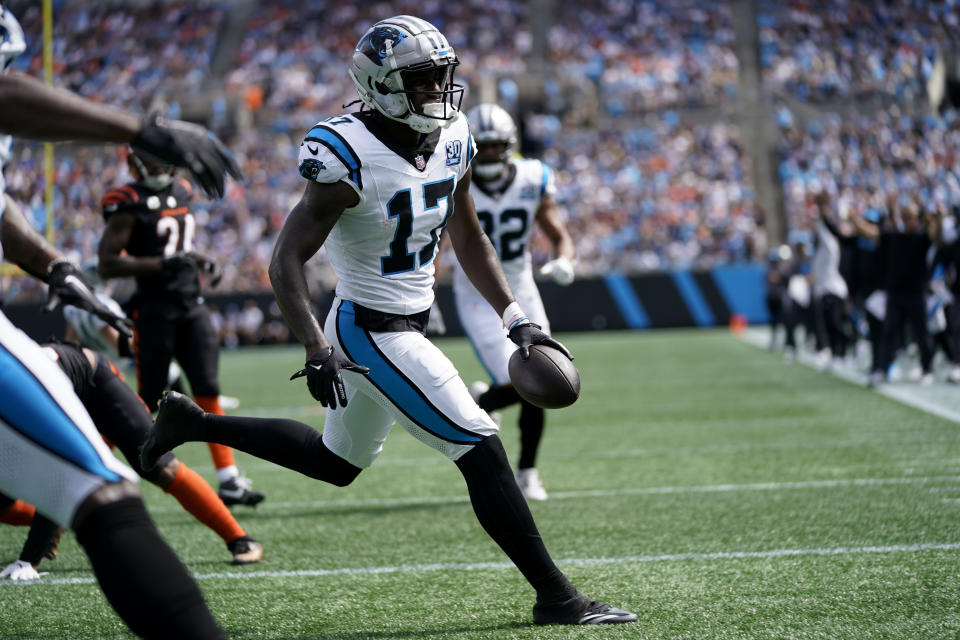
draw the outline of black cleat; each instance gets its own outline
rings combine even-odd
[[[226,545],[233,556],[232,564],[237,565],[250,564],[258,562],[262,559],[264,552],[261,543],[245,535],[230,542]]]
[[[140,462],[144,471],[152,470],[161,456],[187,441],[203,439],[198,437],[202,432],[202,420],[205,412],[188,397],[175,391],[168,391],[159,402],[158,413],[152,431],[140,449]]]
[[[265,493],[252,489],[251,481],[247,478],[242,476],[238,476],[220,484],[218,492],[218,495],[226,506],[241,505],[252,506],[256,505],[265,499]]]
[[[586,596],[579,594],[577,596],[560,604],[550,605],[535,604],[533,608],[533,617],[535,624],[542,625],[555,624],[572,625],[609,624],[633,622],[637,620],[636,614],[596,601],[589,600]]]

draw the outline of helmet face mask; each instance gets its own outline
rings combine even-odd
[[[176,167],[169,165],[162,165],[153,163],[140,157],[131,149],[129,155],[132,166],[140,176],[138,182],[153,190],[159,191],[169,186],[173,181]]]
[[[502,174],[515,150],[517,142],[517,129],[511,116],[502,108],[490,102],[474,106],[467,114],[471,132],[477,145],[477,153],[472,164],[474,174],[481,179],[490,180],[495,179]]]
[[[448,126],[458,118],[464,91],[463,86],[453,83],[453,72],[459,62],[452,48],[441,33],[428,22],[411,16],[397,16],[378,23],[366,32],[355,48],[350,73],[362,102],[388,118],[406,124],[419,133],[429,133],[441,126]]]

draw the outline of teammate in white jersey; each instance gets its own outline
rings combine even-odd
[[[191,440],[220,442],[340,487],[348,484],[376,459],[394,422],[454,461],[464,477],[477,518],[537,591],[534,622],[573,624],[633,621],[636,615],[594,601],[578,592],[551,560],[512,473],[492,420],[472,399],[452,363],[424,335],[433,296],[434,257],[441,232],[447,228],[461,265],[499,315],[513,340],[526,354],[533,343],[564,348],[532,324],[513,298],[495,252],[477,219],[469,189],[474,146],[467,124],[458,111],[462,88],[452,82],[458,59],[443,35],[432,24],[411,16],[397,16],[377,23],[363,35],[354,51],[350,73],[365,109],[323,121],[309,131],[300,149],[299,172],[308,180],[303,196],[288,216],[275,247],[269,274],[278,302],[290,326],[306,348],[307,366],[293,377],[306,376],[311,394],[328,408],[322,435],[308,425],[290,420],[243,418],[206,414],[183,395],[168,393],[161,406],[153,436],[141,453],[145,468],[172,447]],[[336,298],[323,330],[312,313],[303,264],[323,246],[339,279]]]
[[[499,257],[510,288],[533,322],[549,333],[549,323],[533,275],[529,243],[536,223],[553,245],[557,257],[543,266],[542,272],[564,286],[574,280],[574,245],[553,200],[555,186],[549,168],[538,160],[513,157],[517,138],[516,126],[508,113],[496,104],[479,104],[467,114],[477,151],[472,167],[473,197],[479,220]],[[517,480],[526,499],[545,500],[548,496],[535,465],[537,452],[544,428],[545,410],[521,399],[511,384],[508,371],[508,361],[516,347],[508,338],[497,315],[472,284],[463,269],[457,263],[454,267],[453,288],[459,319],[479,359],[492,380],[492,385],[478,380],[469,386],[470,392],[480,407],[494,415],[496,410],[520,402],[519,428],[521,444],[517,469]]]
[[[68,378],[43,350],[0,313],[0,493],[27,501],[54,522],[75,529],[77,539],[89,557],[101,589],[119,615],[135,633],[152,638],[223,638],[193,579],[158,533],[143,505],[134,473],[112,455],[74,392]],[[26,49],[22,31],[15,17],[0,3],[0,163],[9,160],[10,134],[39,139],[99,141],[129,144],[181,166],[187,166],[209,193],[221,195],[226,171],[240,175],[224,146],[205,129],[184,123],[160,124],[154,117],[143,122],[134,115],[88,101],[72,93],[48,87],[34,78],[7,72],[13,59]],[[127,331],[120,319],[96,300],[79,271],[36,232],[6,193],[0,177],[0,240],[4,256],[50,284],[50,298],[91,309]]]

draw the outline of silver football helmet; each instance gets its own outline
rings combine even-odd
[[[24,52],[26,48],[24,33],[18,21],[9,10],[0,3],[0,72],[6,73],[12,64],[15,58]]]
[[[459,61],[443,34],[427,21],[409,15],[400,15],[378,22],[363,35],[355,48],[349,73],[357,89],[361,101],[390,119],[405,123],[419,133],[430,133],[442,125],[447,127],[458,118],[464,90],[462,85],[453,84],[453,72]],[[438,91],[417,91],[408,86],[407,80],[409,76],[431,71],[435,71]],[[422,110],[417,110],[410,98],[414,95],[427,95],[437,100],[423,105]]]
[[[478,146],[487,143],[500,143],[506,145],[496,162],[481,162],[475,160],[472,164],[473,172],[482,179],[492,179],[498,177],[503,171],[510,157],[514,153],[517,140],[517,128],[512,118],[507,111],[495,104],[489,103],[483,103],[472,108],[467,114],[471,133]]]

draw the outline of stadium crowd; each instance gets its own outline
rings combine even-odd
[[[925,383],[934,381],[934,349],[942,350],[947,380],[960,383],[960,306],[954,302],[960,290],[956,221],[960,208],[960,164],[955,151],[960,143],[960,123],[953,109],[937,114],[911,115],[896,107],[844,119],[834,114],[800,129],[790,124],[782,128],[780,171],[792,246],[773,251],[768,276],[768,305],[776,321],[785,323],[787,355],[792,360],[796,346],[794,327],[805,324],[824,367],[838,367],[861,338],[872,348],[863,352],[863,367],[869,366],[871,382],[878,383],[896,375],[896,354],[912,344],[919,354],[919,365],[910,369],[908,376]]]
[[[588,133],[574,104],[548,100],[525,120],[527,138],[558,175],[559,199],[577,239],[580,275],[603,273],[612,268],[632,271],[712,264],[756,257],[761,230],[737,129],[725,123],[696,126],[681,124],[673,113],[646,116],[643,124]],[[355,93],[340,61],[347,58],[363,25],[386,11],[383,6],[336,2],[302,4],[275,0],[254,6],[235,60],[213,102],[213,122],[235,153],[246,177],[243,184],[233,184],[224,199],[213,204],[199,199],[192,211],[205,233],[197,234],[197,250],[218,260],[225,267],[220,292],[269,292],[266,269],[276,235],[302,188],[302,178],[293,170],[297,139],[320,118],[339,112]],[[584,71],[597,87],[607,114],[616,115],[674,104],[704,104],[730,94],[736,84],[736,60],[731,51],[732,27],[728,9],[698,0],[675,4],[604,1],[564,5],[549,30],[549,56],[568,77]],[[172,3],[160,5],[65,5],[57,10],[54,27],[55,81],[82,94],[119,105],[147,109],[143,95],[171,101],[176,116],[178,103],[215,84],[209,65],[226,12],[218,3]],[[481,84],[480,71],[495,79],[523,72],[533,42],[525,10],[519,3],[474,1],[459,3],[405,1],[392,4],[389,11],[428,15],[448,36],[462,60],[457,77],[469,87]],[[56,234],[65,251],[81,261],[94,257],[103,226],[99,200],[109,187],[129,180],[122,152],[57,146],[55,169]],[[23,202],[37,225],[44,226],[42,152],[38,145],[21,145],[7,173],[10,193]],[[40,9],[26,4],[20,12],[33,47],[20,62],[22,70],[40,76]],[[310,264],[312,280],[326,290],[335,284],[322,252]],[[82,61],[76,54],[92,33],[102,33],[91,61],[87,47]],[[23,281],[19,300],[37,298],[39,285]],[[503,80],[498,89],[508,106],[517,86]],[[242,105],[240,126],[224,112],[238,100]],[[166,45],[175,31],[178,47]],[[106,86],[107,77],[126,79]]]
[[[840,0],[828,3],[817,3],[806,0],[764,0],[757,6],[761,59],[765,80],[770,87],[788,92],[798,98],[812,102],[876,96],[901,101],[913,101],[923,90],[921,79],[927,77],[938,46],[952,49],[960,33],[960,7],[954,2],[929,2],[925,0],[905,0],[897,2],[858,2],[854,0]]]
[[[624,2],[620,0],[594,0],[587,2],[559,3],[559,12],[549,32],[550,59],[569,77],[586,77],[596,85],[603,108],[611,117],[670,107],[714,104],[735,97],[738,81],[738,62],[733,50],[734,33],[730,5],[699,0],[681,0],[674,2]]]

